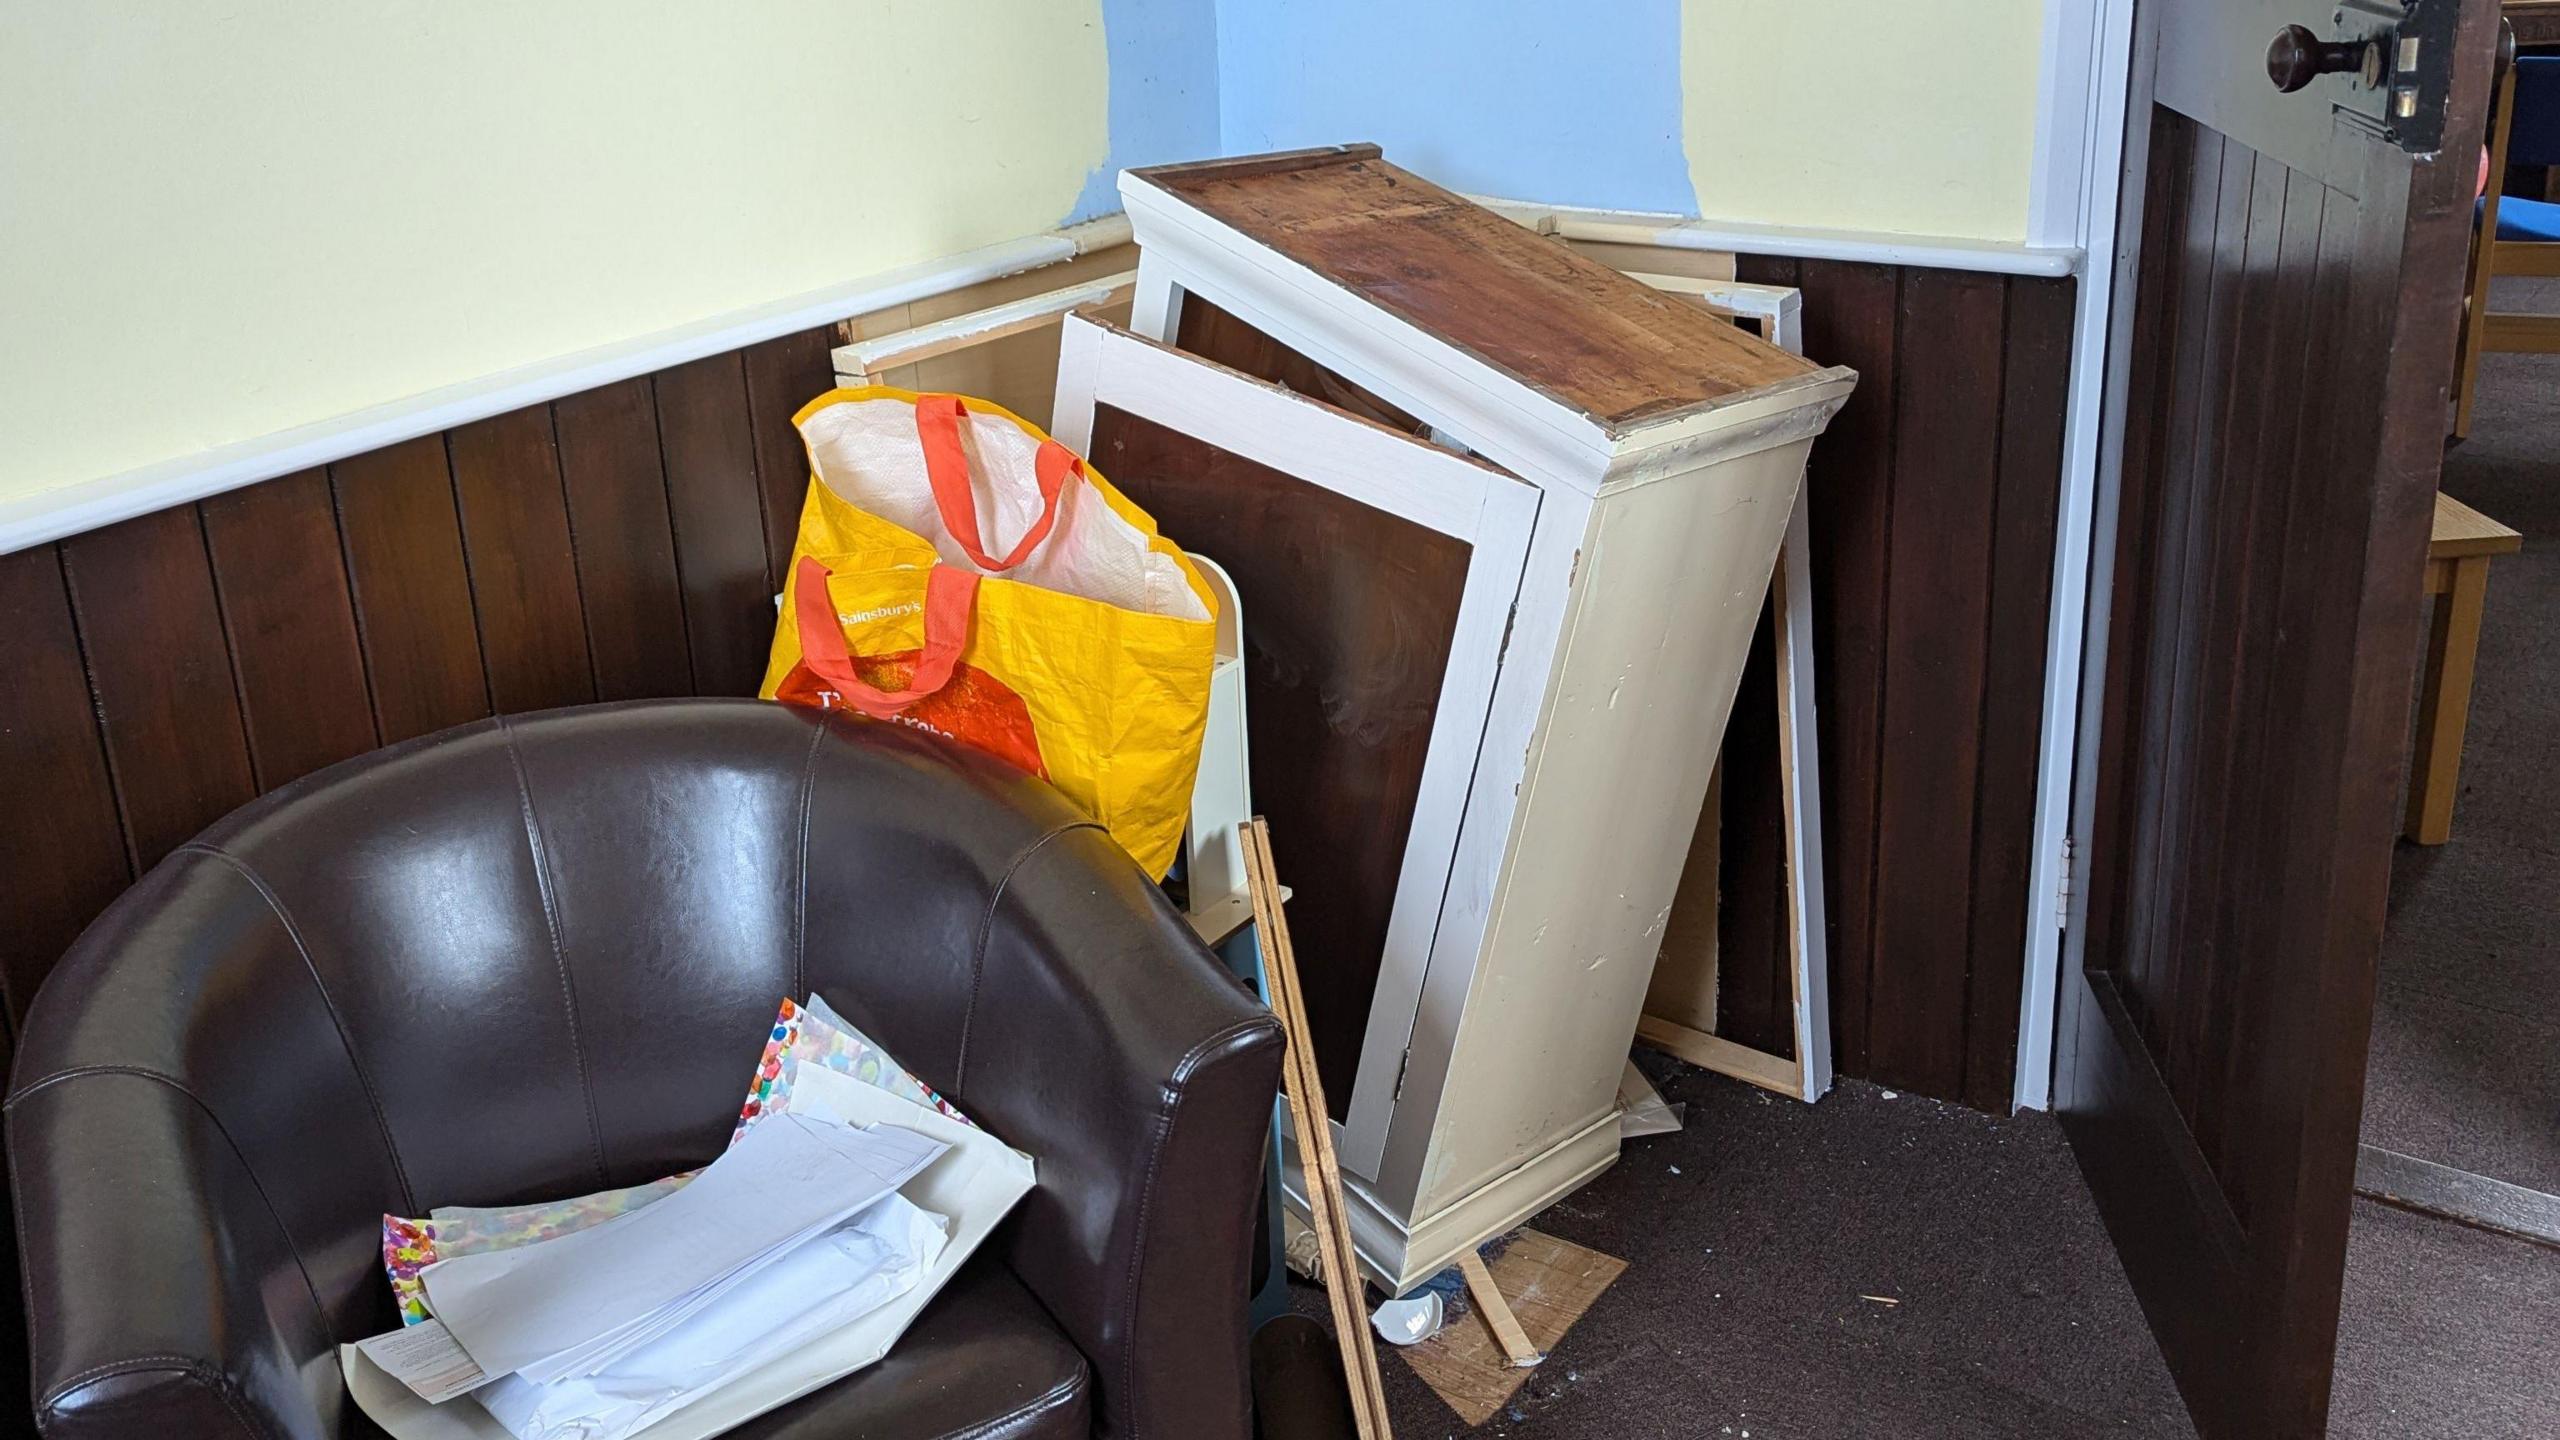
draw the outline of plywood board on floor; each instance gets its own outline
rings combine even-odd
[[[1563,1338],[1626,1267],[1625,1261],[1524,1228],[1487,1268],[1532,1346],[1551,1355]],[[1415,1372],[1471,1427],[1483,1425],[1505,1406],[1533,1371],[1515,1367],[1478,1312],[1473,1309],[1452,1319],[1436,1336],[1400,1351]]]

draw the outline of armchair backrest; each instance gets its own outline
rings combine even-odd
[[[483,722],[335,766],[243,809],[161,863],[91,927],[41,991],[21,1042],[8,1118],[30,1295],[36,1392],[54,1433],[127,1434],[125,1412],[197,1417],[221,1435],[246,1407],[296,1435],[335,1435],[341,1402],[331,1347],[396,1323],[379,1266],[380,1215],[556,1197],[647,1180],[713,1159],[726,1142],[777,1000],[815,990],[1015,1145],[1057,1152],[1018,1227],[1096,1263],[1137,1243],[1143,1222],[1119,1215],[1127,1146],[1161,1138],[1149,1100],[1195,1052],[1241,1053],[1250,1090],[1277,1042],[1144,877],[1047,786],[904,729],[742,700],[604,706]],[[1122,1317],[1073,1324],[1080,1295],[1115,1293],[1080,1269],[1057,1297],[1026,1276],[1090,1355]]]

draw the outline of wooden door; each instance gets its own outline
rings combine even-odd
[[[2128,116],[2124,246],[2139,259],[2109,357],[2122,388],[2112,550],[2100,549],[2088,700],[2097,742],[2080,778],[2087,909],[2068,934],[2056,1081],[2063,1123],[2190,1410],[2205,1437],[2317,1437],[2325,1428],[2375,974],[2422,610],[2421,594],[2496,1],[2140,0]]]

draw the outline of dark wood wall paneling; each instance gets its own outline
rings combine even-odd
[[[2028,882],[2074,291],[2072,281],[1744,256],[1740,279],[1802,288],[1807,352],[1859,371],[1859,387],[1812,453],[1809,484],[1834,1059],[1840,1072],[1998,1112],[2010,1103],[2030,901]],[[1786,1056],[1792,1052],[1774,681],[1766,626],[1743,679],[1725,749],[1718,1022],[1725,1037]]]
[[[486,715],[651,695],[753,694],[767,658],[775,594],[806,487],[806,468],[791,415],[833,383],[823,328],[510,413],[0,558],[0,768],[10,792],[0,811],[0,871],[9,884],[0,933],[0,1061],[45,974],[93,916],[168,851],[239,804],[345,757]]]
[[[0,849],[15,894],[0,936],[0,1017],[13,1029],[53,961],[105,903],[177,843],[245,800],[349,755],[489,714],[656,695],[752,693],[806,480],[792,412],[832,382],[823,328],[597,389],[0,558],[0,761],[13,778]],[[1803,287],[1808,350],[1861,372],[1860,388],[1813,453],[1815,592],[1835,1043],[1841,1072],[1997,1110],[2010,1095],[2072,298],[2070,282],[1746,257],[1743,278]],[[1772,670],[1765,636],[1747,671],[1728,750],[1722,1033],[1783,1055],[1790,1048]]]

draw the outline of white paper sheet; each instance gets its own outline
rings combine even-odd
[[[579,1440],[622,1440],[640,1427],[833,1328],[853,1321],[913,1289],[947,1241],[945,1222],[893,1194],[798,1248],[693,1317],[689,1322],[598,1372],[546,1386],[512,1375],[474,1393],[474,1399],[520,1440],[574,1435]]]
[[[547,1379],[603,1365],[660,1332],[649,1321],[664,1307],[703,1304],[784,1252],[896,1190],[943,1153],[947,1145],[894,1124],[854,1130],[786,1115],[757,1127],[676,1194],[603,1225],[518,1249],[460,1256],[422,1271],[431,1310],[485,1373]]]
[[[381,1369],[396,1378],[429,1403],[438,1403],[475,1391],[493,1380],[466,1352],[439,1321],[429,1320],[357,1342],[358,1347]]]
[[[883,1355],[1034,1184],[1033,1161],[992,1136],[844,1076],[840,1086],[823,1081],[832,1111],[858,1123],[906,1126],[951,1145],[951,1153],[900,1189],[908,1201],[951,1218],[951,1238],[915,1289],[850,1324],[835,1327],[646,1425],[632,1440],[706,1440],[874,1362]],[[357,1345],[344,1345],[339,1356],[352,1399],[393,1440],[512,1440],[507,1431],[478,1403],[429,1405],[383,1371]]]

